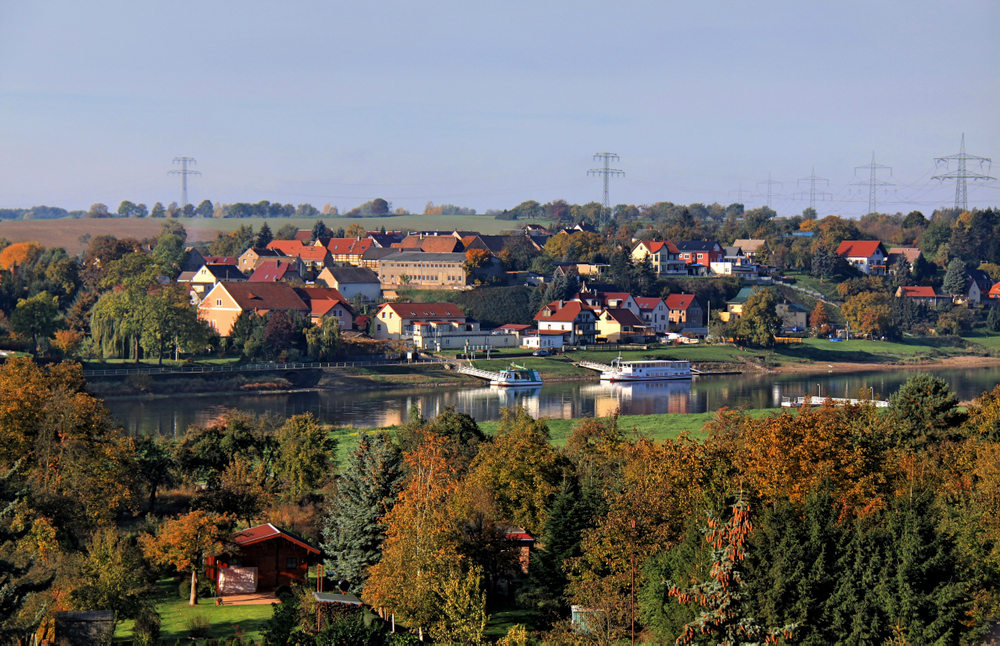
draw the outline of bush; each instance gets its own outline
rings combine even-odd
[[[281,585],[276,587],[274,592],[276,597],[283,602],[284,602],[286,598],[294,598],[294,593],[291,587],[287,585]]]
[[[133,629],[134,641],[139,646],[149,646],[158,642],[160,634],[161,618],[154,608],[147,606],[142,609],[136,617],[134,622]]]
[[[190,637],[193,639],[207,638],[210,632],[211,624],[208,618],[202,615],[197,615],[188,619],[186,623],[186,627]]]

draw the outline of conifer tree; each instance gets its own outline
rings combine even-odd
[[[392,508],[400,489],[403,472],[401,453],[386,435],[381,433],[362,433],[357,446],[348,458],[337,494],[323,528],[323,549],[330,556],[325,563],[329,574],[348,580],[352,592],[359,593],[363,590],[369,568],[380,560],[385,529],[382,519]]]
[[[261,226],[257,234],[255,247],[260,248],[266,248],[269,243],[273,241],[274,237],[266,221]]]
[[[943,280],[943,291],[950,295],[960,295],[965,291],[966,277],[965,264],[958,258],[954,258],[949,264]]]

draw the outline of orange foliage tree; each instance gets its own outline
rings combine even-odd
[[[30,242],[22,242],[9,245],[0,252],[0,268],[8,270],[15,266],[21,266],[31,263],[41,255],[45,248],[35,242]]]
[[[197,573],[206,557],[220,555],[229,551],[229,538],[231,531],[231,519],[227,516],[201,511],[194,511],[165,522],[156,535],[145,534],[138,539],[146,557],[152,562],[160,566],[172,566],[182,572],[191,571],[191,590],[188,605],[197,605]]]

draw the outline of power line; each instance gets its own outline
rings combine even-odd
[[[609,167],[611,161],[617,161],[621,158],[615,153],[603,152],[594,154],[593,160],[603,160],[603,168],[588,170],[588,176],[595,175],[599,175],[603,176],[603,210],[602,217],[610,218],[611,211],[610,207],[609,186],[609,181],[612,176],[624,176],[624,172],[618,169],[613,169]]]
[[[797,184],[806,181],[810,183],[809,198],[809,207],[814,210],[817,196],[822,200],[833,198],[833,194],[828,192],[816,190],[817,182],[825,182],[825,186],[829,186],[829,179],[815,176],[815,167],[813,166],[810,177],[797,179]],[[794,193],[795,198],[800,195],[805,195],[805,192]]]
[[[892,168],[890,167],[875,163],[875,154],[873,150],[872,161],[869,165],[855,167],[855,177],[859,169],[866,168],[870,170],[870,176],[869,181],[852,183],[855,185],[869,186],[869,213],[876,213],[877,209],[876,190],[878,186],[892,186],[896,185],[877,178],[877,172],[880,170],[888,169],[891,177]]]
[[[187,179],[189,175],[201,175],[200,171],[190,170],[187,167],[188,163],[194,164],[198,162],[193,158],[187,157],[177,157],[173,159],[173,163],[179,163],[183,166],[181,170],[172,170],[167,174],[173,174],[180,175],[182,179],[182,197],[180,205],[181,209],[189,203],[187,189]]]
[[[983,164],[991,165],[991,159],[966,154],[965,149],[964,132],[961,139],[960,154],[945,157],[935,158],[936,165],[943,164],[947,167],[949,161],[954,160],[958,162],[958,170],[932,177],[939,180],[956,179],[956,189],[955,208],[960,209],[964,212],[968,211],[967,180],[992,180],[996,178],[985,175],[968,172],[966,166],[968,160],[978,161],[982,169]]]
[[[772,199],[772,185],[774,184],[783,185],[783,182],[777,181],[772,180],[770,170],[766,181],[757,182],[758,187],[761,184],[766,184],[767,188],[766,199],[765,206],[770,207]]]

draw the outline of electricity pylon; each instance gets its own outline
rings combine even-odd
[[[991,180],[996,179],[987,175],[968,172],[966,166],[968,160],[978,161],[981,169],[984,165],[991,165],[991,159],[966,154],[965,149],[964,132],[961,141],[960,153],[935,159],[936,166],[943,164],[947,167],[949,161],[954,160],[958,162],[958,170],[932,177],[932,179],[945,180],[952,179],[956,180],[956,191],[955,208],[964,212],[968,211],[967,180]]]

